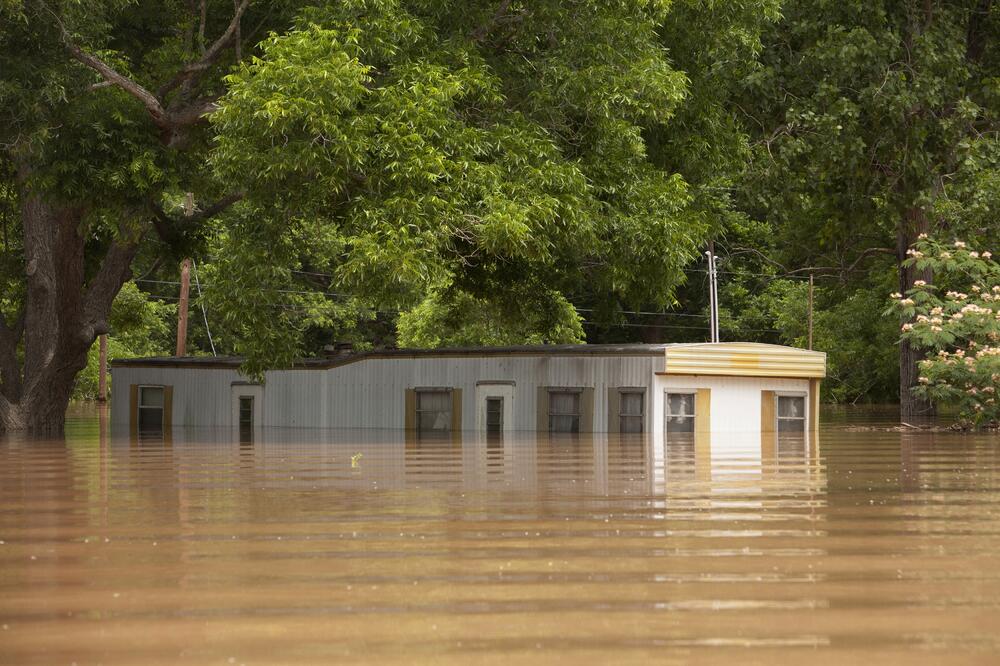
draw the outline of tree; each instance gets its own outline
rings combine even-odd
[[[60,432],[75,376],[87,363],[87,354],[96,336],[107,331],[112,302],[129,276],[133,260],[140,255],[176,256],[195,245],[206,221],[238,200],[242,193],[222,190],[203,166],[212,143],[205,120],[222,92],[221,76],[241,54],[241,41],[253,41],[253,31],[240,32],[244,20],[258,28],[281,23],[282,3],[251,13],[248,0],[234,6],[229,2],[138,2],[103,0],[85,3],[28,0],[0,5],[0,59],[4,64],[0,88],[0,215],[3,221],[5,252],[0,267],[0,415],[0,430],[22,428],[38,433]],[[185,193],[192,193],[198,209],[181,214]]]
[[[197,252],[212,252],[213,311],[253,374],[301,354],[310,322],[345,332],[377,311],[432,309],[463,307],[475,321],[500,322],[502,337],[543,335],[554,323],[564,335],[576,336],[568,294],[588,290],[629,301],[667,304],[713,222],[702,197],[675,171],[649,160],[646,139],[661,131],[689,91],[684,73],[672,66],[658,33],[671,11],[666,2],[572,2],[344,0],[303,8],[294,3],[98,0],[88,3],[30,0],[4,4],[0,41],[4,70],[0,94],[0,209],[6,234],[0,326],[0,427],[59,432],[73,383],[97,334],[108,331],[111,306],[137,258],[151,267]],[[504,293],[520,294],[519,310],[541,313],[530,331],[510,325]]]
[[[303,303],[318,289],[361,308],[401,310],[401,339],[422,345],[580,339],[577,317],[569,296],[589,291],[633,303],[667,303],[712,226],[683,177],[650,161],[645,136],[667,125],[687,92],[685,74],[673,68],[656,32],[670,14],[660,3],[548,2],[382,2],[355,0],[328,4],[302,12],[292,31],[266,39],[259,57],[227,78],[228,92],[211,120],[218,137],[212,160],[219,180],[248,194],[231,213],[217,253],[226,263],[212,281],[227,297],[212,304],[227,322],[252,321],[236,344],[251,373],[288,362],[303,351],[303,317],[315,303]],[[265,321],[281,321],[262,333]],[[315,275],[332,277],[317,286]]]
[[[930,269],[936,277],[936,285],[919,280],[905,293],[893,293],[896,309],[906,321],[902,327],[902,337],[918,348],[932,352],[920,365],[919,383],[915,390],[923,397],[958,406],[962,418],[972,423],[1000,422],[1000,307],[1000,264],[993,260],[991,251],[975,251],[962,240],[945,245],[924,235],[909,251],[908,264],[919,270]]]
[[[982,189],[974,185],[995,178],[1000,126],[1000,87],[995,72],[1000,71],[1000,6],[990,0],[942,2],[899,0],[829,2],[793,0],[783,6],[784,19],[766,35],[762,69],[750,76],[742,106],[749,113],[748,126],[755,129],[757,147],[742,205],[755,217],[769,221],[774,229],[774,256],[786,265],[822,267],[823,271],[841,275],[848,295],[851,281],[880,269],[880,255],[894,257],[899,291],[906,293],[918,279],[930,281],[930,272],[907,262],[906,250],[919,234],[962,227],[972,216],[961,215],[969,207],[983,211]],[[904,416],[931,409],[929,403],[912,392],[922,354],[906,338],[899,350],[901,411]],[[995,218],[985,224],[996,234]]]

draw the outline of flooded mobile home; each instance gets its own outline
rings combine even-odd
[[[644,433],[682,432],[695,433],[814,431],[818,428],[819,385],[826,371],[825,353],[756,343],[694,343],[651,345],[561,345],[378,351],[341,354],[331,358],[303,360],[292,368],[268,371],[263,382],[255,384],[239,373],[239,358],[177,357],[120,360],[113,363],[112,423],[133,431],[167,429],[178,426],[237,427],[248,431],[263,428],[364,428],[397,429],[420,435],[445,435],[467,431],[498,433],[514,431]]]

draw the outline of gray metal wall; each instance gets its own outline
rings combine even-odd
[[[447,387],[463,389],[462,422],[465,429],[475,428],[475,392],[477,381],[514,381],[514,430],[535,430],[537,386],[594,387],[594,431],[607,430],[607,387],[623,386],[652,388],[656,371],[663,370],[663,354],[644,356],[487,356],[479,357],[373,358],[329,369],[271,371],[266,376],[263,399],[262,426],[267,427],[404,428],[406,388]],[[128,366],[113,368],[112,423],[128,424],[129,384],[173,385],[173,424],[179,426],[230,426],[232,383],[245,380],[234,370],[202,368],[165,368]]]

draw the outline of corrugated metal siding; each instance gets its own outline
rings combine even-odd
[[[475,428],[475,386],[478,381],[514,381],[514,430],[531,430],[535,428],[535,386],[595,387],[595,428],[606,429],[606,414],[601,396],[606,386],[650,386],[654,372],[663,364],[659,357],[566,357],[527,356],[435,359],[374,359],[328,370],[328,427],[404,427],[404,390],[416,387],[450,387],[463,389],[462,422],[465,429]]]
[[[663,356],[529,356],[437,357],[372,358],[334,368],[272,371],[266,374],[261,415],[263,427],[306,428],[403,428],[405,423],[405,390],[416,387],[450,387],[463,389],[462,426],[469,431],[475,428],[477,381],[514,382],[513,429],[535,430],[537,386],[594,388],[594,431],[607,431],[607,388],[620,386],[647,387],[647,428],[650,433],[662,432],[662,391],[666,386],[712,389],[712,432],[759,431],[759,390],[809,391],[809,380],[716,376],[708,372],[656,376],[663,369]],[[230,426],[234,382],[246,381],[232,368],[113,367],[112,423],[128,424],[128,389],[130,384],[162,384],[174,386],[173,426]]]
[[[193,370],[182,368],[156,368],[128,367],[124,368],[112,368],[112,403],[111,414],[113,423],[128,423],[128,391],[131,384],[169,385],[174,387],[173,398],[173,426],[228,426],[230,419],[231,397],[231,383],[243,379],[233,369]]]
[[[716,343],[671,346],[665,350],[665,372],[669,374],[759,377],[824,378],[826,369],[826,353],[780,346],[754,343]]]
[[[465,429],[475,428],[475,386],[480,381],[514,381],[514,430],[535,430],[535,386],[594,387],[594,428],[602,431],[607,428],[605,398],[607,386],[651,386],[655,372],[663,366],[661,356],[592,356],[539,356],[432,358],[375,358],[326,370],[287,370],[266,372],[262,426],[267,427],[403,428],[405,421],[404,398],[407,387],[450,387],[463,389],[462,422]],[[230,426],[232,383],[245,380],[234,370],[218,368],[133,367],[113,367],[112,419],[114,423],[128,423],[128,385],[134,383],[174,385],[174,424],[194,426]]]

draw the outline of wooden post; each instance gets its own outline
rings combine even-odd
[[[181,266],[181,277],[180,298],[178,306],[178,319],[176,349],[175,357],[186,356],[186,342],[188,318],[188,312],[191,259],[183,259]]]
[[[107,401],[107,335],[103,334],[99,336],[99,373],[98,402],[103,403]]]
[[[808,303],[808,349],[813,350],[813,325],[814,281],[814,277],[812,273],[810,273],[809,278]]]

